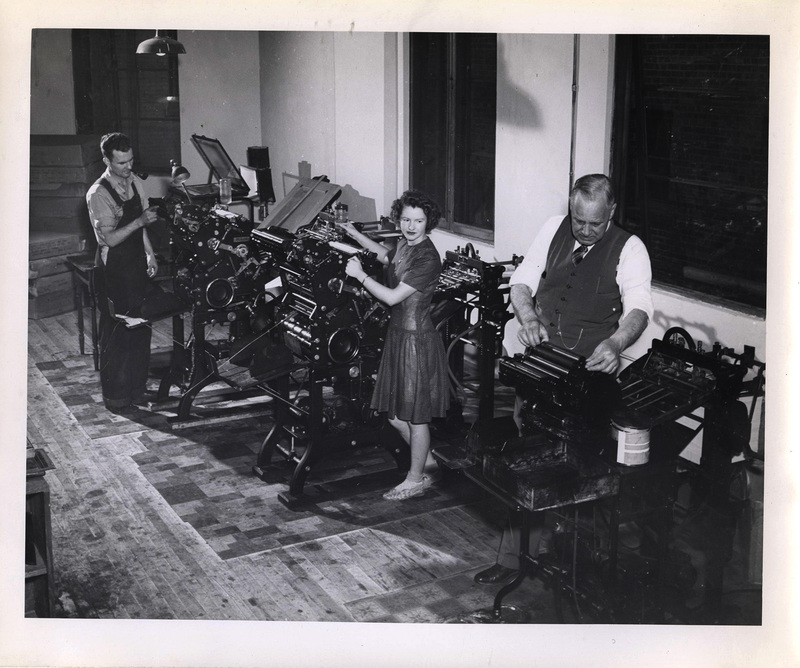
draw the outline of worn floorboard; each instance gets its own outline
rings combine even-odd
[[[249,472],[264,434],[264,419],[171,431],[163,413],[150,413],[135,420],[110,414],[103,407],[92,367],[88,308],[85,356],[78,357],[76,313],[28,321],[28,438],[32,446],[46,450],[55,467],[45,475],[51,490],[56,616],[77,618],[251,620],[439,623],[491,606],[497,588],[476,586],[471,576],[494,561],[505,512],[497,502],[468,485],[435,489],[423,498],[396,505],[382,500],[380,490],[363,489],[351,498],[335,499],[290,511],[276,499],[286,488],[286,477],[267,485]],[[529,578],[507,600],[526,609],[528,622],[555,623],[553,593]],[[342,464],[342,471],[374,471],[386,466],[385,454],[367,451],[361,459]],[[171,347],[168,323],[157,323],[152,346]],[[511,394],[500,392],[499,401],[508,402]]]
[[[381,489],[368,496],[369,504],[386,504],[383,521],[362,517],[355,501],[320,509],[321,516],[275,507],[276,525],[287,532],[288,545],[221,559],[229,532],[203,537],[156,488],[169,482],[179,468],[190,469],[211,461],[201,445],[192,449],[192,429],[173,434],[160,425],[135,424],[87,405],[73,392],[59,395],[40,368],[44,362],[63,362],[65,377],[91,376],[91,347],[86,310],[86,354],[78,360],[76,313],[29,321],[28,436],[33,446],[45,449],[56,467],[47,474],[52,496],[54,565],[58,616],[91,618],[340,621],[367,620],[358,607],[359,601],[385,600],[445,577],[471,572],[493,560],[497,529],[467,504],[449,502],[445,508],[432,505],[409,521],[380,498]],[[247,474],[251,461],[229,470],[223,458],[217,478],[210,478],[203,489],[220,511],[231,500],[229,471],[255,510],[225,518],[245,532],[258,530],[257,514],[285,485],[264,483]],[[392,607],[402,612],[396,621],[445,621],[445,616],[429,611],[408,612],[405,604],[388,602],[382,609],[381,620],[393,620]],[[174,468],[164,463],[150,475],[144,462],[154,450],[175,444]],[[170,331],[161,323],[153,335],[153,347],[171,346]],[[331,535],[317,535],[319,523],[336,520],[338,529]],[[491,591],[473,585],[475,598],[485,605],[491,604]],[[380,467],[380,459],[370,452],[365,467]],[[253,434],[254,449],[264,434]],[[253,453],[242,450],[245,461]],[[96,393],[84,401],[97,401]]]

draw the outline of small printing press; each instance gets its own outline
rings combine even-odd
[[[505,324],[513,317],[509,311],[507,276],[523,259],[515,254],[510,261],[488,262],[483,260],[468,242],[464,248],[457,247],[455,251],[447,251],[442,264],[442,270],[434,297],[434,318],[440,318],[440,327],[446,344],[453,383],[465,392],[468,382],[464,373],[464,360],[465,344],[473,348],[476,367],[474,390],[478,397],[478,416],[484,420],[494,415],[495,391],[495,363],[502,355],[502,343]],[[460,402],[455,406],[460,409]]]
[[[273,275],[270,258],[261,253],[251,237],[253,225],[249,219],[223,209],[171,201],[168,213],[161,213],[171,221],[170,245],[174,276],[174,293],[189,305],[191,316],[191,335],[187,343],[183,345],[183,322],[179,319],[173,319],[174,346],[172,368],[159,391],[159,400],[164,402],[172,385],[177,385],[181,391],[175,424],[190,422],[193,402],[203,389],[216,382],[222,382],[242,397],[235,373],[225,373],[226,366],[233,371],[237,343],[251,339],[265,329],[271,319],[270,295],[264,291],[264,285]],[[208,341],[206,334],[208,325],[227,326],[229,333],[226,341]],[[232,392],[216,392],[222,398]]]
[[[367,272],[380,276],[384,269],[374,254],[352,244],[335,222],[345,219],[347,207],[337,202],[342,190],[322,177],[302,180],[257,228],[250,220],[208,203],[166,202],[162,214],[170,221],[175,290],[191,307],[191,337],[183,345],[182,319],[173,319],[176,343],[171,373],[161,386],[159,400],[165,400],[174,384],[181,392],[173,428],[195,423],[196,402],[202,391],[203,410],[215,420],[251,415],[260,400],[273,406],[274,421],[261,446],[253,471],[261,479],[273,481],[289,465],[293,467],[287,492],[279,496],[290,507],[303,501],[306,477],[322,459],[363,446],[380,444],[389,451],[401,471],[409,467],[408,447],[369,406],[389,318],[389,309],[344,273],[349,257],[356,254]],[[507,317],[507,288],[501,289],[507,263],[487,263],[470,246],[447,253],[436,294],[434,319],[448,349],[452,383],[464,386],[464,346],[471,345],[477,349],[480,402],[485,412],[493,409],[494,363],[501,350],[502,332]],[[363,232],[383,242],[400,236],[388,218],[355,225]],[[206,336],[209,326],[227,328],[228,337],[212,340]],[[230,407],[240,399],[244,408]],[[214,401],[221,406],[214,416]]]
[[[559,618],[581,621],[636,623],[663,621],[667,614],[679,619],[687,611],[676,603],[675,591],[692,586],[695,575],[687,556],[670,550],[670,537],[676,522],[674,511],[679,480],[688,476],[702,492],[704,501],[731,511],[730,491],[738,454],[751,459],[757,455],[748,447],[755,400],[749,410],[741,398],[763,396],[764,369],[749,346],[740,354],[716,344],[711,351],[703,351],[684,330],[676,327],[654,342],[648,352],[621,372],[616,382],[605,374],[585,370],[585,359],[547,342],[499,362],[499,381],[517,389],[521,430],[510,419],[476,422],[463,447],[448,446],[434,450],[435,457],[447,468],[459,470],[514,511],[522,522],[522,567],[517,578],[498,592],[492,610],[475,613],[468,621],[503,623],[519,621],[520,610],[501,602],[531,572],[552,583]],[[547,552],[537,555],[529,552],[529,529],[542,511],[547,511],[547,524],[553,526]],[[702,457],[698,465],[683,459],[681,454],[702,430]],[[631,550],[621,544],[620,532],[634,525],[641,530],[640,545]],[[721,574],[708,571],[703,585],[709,593],[721,587]]]
[[[409,453],[400,439],[369,407],[388,320],[388,310],[365,290],[347,278],[344,268],[350,256],[357,254],[367,272],[374,274],[382,268],[375,255],[342,242],[343,235],[330,215],[322,211],[311,225],[294,234],[272,227],[254,231],[254,238],[275,257],[284,292],[275,308],[274,324],[283,337],[266,351],[271,358],[283,360],[284,373],[275,374],[275,362],[259,368],[257,359],[253,374],[269,373],[268,392],[275,402],[275,422],[262,444],[253,471],[261,479],[270,480],[275,454],[294,465],[288,492],[278,496],[290,508],[302,500],[306,477],[320,460],[339,452],[370,444],[381,444],[391,453],[400,469],[408,468]]]

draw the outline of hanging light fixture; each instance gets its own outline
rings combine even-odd
[[[138,45],[136,54],[155,54],[159,56],[181,54],[186,54],[185,47],[178,41],[169,37],[160,36],[157,29],[154,37],[143,41]]]

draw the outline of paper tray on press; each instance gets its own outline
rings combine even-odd
[[[532,445],[525,447],[526,438],[522,438],[499,454],[486,454],[483,458],[483,475],[486,480],[507,492],[518,504],[529,510],[541,510],[614,496],[619,492],[619,476],[611,467],[593,455],[582,451],[579,447],[572,447],[563,442],[553,442],[536,438],[531,440]]]

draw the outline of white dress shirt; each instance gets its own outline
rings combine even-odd
[[[649,255],[643,241],[633,234],[622,248],[616,271],[616,282],[619,287],[623,309],[621,319],[635,309],[640,309],[651,319],[653,315],[651,288],[652,275]],[[521,264],[516,268],[509,281],[510,285],[523,284],[529,287],[532,295],[536,294],[541,276],[546,266],[548,250],[559,226],[564,219],[564,215],[557,215],[548,219],[534,239]],[[510,356],[522,350],[522,344],[516,342],[517,327],[507,328],[504,344]],[[574,247],[578,247],[579,243],[575,240]],[[588,254],[593,247],[589,247]],[[513,329],[513,334],[508,329]]]

